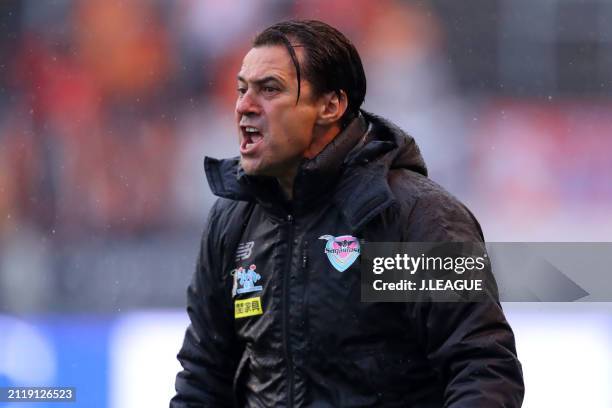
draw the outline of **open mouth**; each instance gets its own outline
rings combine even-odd
[[[251,126],[240,126],[242,138],[240,149],[241,154],[251,153],[256,147],[263,139],[263,136],[259,128]]]

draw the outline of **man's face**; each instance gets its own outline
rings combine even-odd
[[[239,135],[241,162],[242,167],[247,174],[277,177],[283,177],[295,169],[312,142],[314,129],[318,112],[316,101],[311,94],[311,87],[308,81],[302,80],[299,101],[296,106],[297,94],[297,81],[295,68],[285,47],[273,45],[253,48],[245,55],[238,77],[238,94],[235,111]],[[297,48],[296,53],[300,61],[303,61],[301,50]]]

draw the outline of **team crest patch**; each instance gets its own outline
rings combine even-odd
[[[349,235],[344,235],[336,237],[329,235],[324,235],[318,238],[327,241],[324,251],[333,267],[338,271],[342,272],[349,268],[353,264],[360,254],[360,245],[358,239]]]
[[[263,286],[254,284],[261,280],[261,275],[256,272],[256,265],[252,264],[247,269],[240,267],[233,271],[234,278],[235,292],[236,293],[240,294],[252,292],[261,291]]]

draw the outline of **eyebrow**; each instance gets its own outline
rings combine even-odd
[[[274,81],[284,86],[284,82],[279,78],[275,76],[267,76],[262,78],[251,81],[254,84],[259,86],[268,82],[273,81]],[[239,75],[237,75],[237,80],[240,81],[244,82],[248,82],[246,79]]]

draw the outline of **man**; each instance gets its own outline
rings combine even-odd
[[[188,311],[191,321],[178,357],[183,367],[176,380],[176,393],[170,407],[488,407],[519,407],[523,397],[522,371],[516,356],[513,334],[495,297],[479,303],[360,303],[360,276],[357,258],[359,241],[457,241],[476,242],[484,240],[478,222],[464,206],[426,177],[425,164],[413,139],[384,119],[360,110],[367,86],[360,58],[354,46],[336,29],[318,21],[290,21],[273,25],[257,36],[238,73],[236,115],[241,157],[227,160],[205,159],[205,169],[212,191],[220,197],[210,212],[193,281],[188,290]],[[343,249],[345,256],[328,257],[329,248]]]

